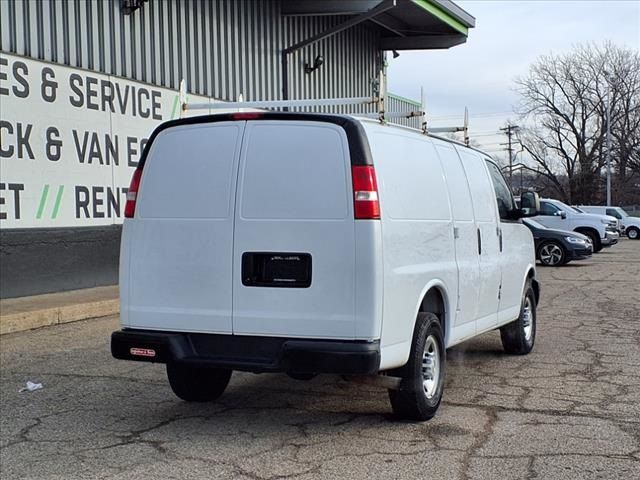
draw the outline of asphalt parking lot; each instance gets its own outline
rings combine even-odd
[[[588,260],[557,268],[538,268],[543,290],[538,313],[538,335],[534,352],[525,358],[503,355],[497,331],[450,349],[444,402],[435,419],[425,423],[396,422],[391,416],[386,391],[372,387],[353,384],[332,376],[320,376],[308,382],[294,381],[283,375],[234,374],[227,392],[217,404],[186,404],[173,397],[162,366],[116,361],[109,354],[109,333],[119,325],[115,316],[0,337],[0,476],[4,479],[142,478],[147,479],[243,478],[252,479],[291,478],[438,478],[451,479],[488,478],[640,479],[640,241],[625,240]],[[42,382],[44,389],[28,393],[17,393],[27,380]]]

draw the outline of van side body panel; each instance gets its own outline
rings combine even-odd
[[[489,158],[483,157],[483,164],[487,167],[494,191],[496,211],[498,215],[499,266],[501,275],[497,324],[501,325],[516,319],[520,313],[524,283],[523,278],[529,270],[530,265],[535,262],[535,254],[532,234],[526,226],[510,218],[509,212],[515,207],[512,193],[498,165]],[[491,326],[484,328],[479,324],[478,332],[489,330]]]
[[[460,146],[456,146],[464,167],[470,187],[479,243],[478,247],[480,266],[480,288],[478,302],[476,332],[488,330],[497,326],[499,299],[501,283],[500,254],[500,240],[497,205],[493,185],[484,158],[480,153]]]
[[[449,193],[454,229],[454,246],[458,271],[458,288],[457,309],[451,311],[452,324],[451,335],[447,339],[447,345],[455,344],[475,335],[481,281],[480,276],[480,262],[478,250],[477,227],[474,216],[472,199],[466,175],[457,151],[452,144],[434,138],[433,142],[439,155]]]
[[[382,224],[378,220],[356,220],[355,225],[355,334],[356,339],[370,340],[380,339],[382,326],[384,285]]]
[[[119,268],[119,286],[120,314],[120,324],[124,327],[132,327],[129,317],[129,308],[130,296],[129,292],[130,276],[130,271],[129,267],[130,259],[130,250],[131,238],[135,233],[134,223],[125,219],[122,229],[120,245]]]
[[[500,263],[502,274],[502,284],[500,302],[498,314],[498,325],[506,324],[516,319],[520,313],[523,292],[527,274],[533,267],[535,271],[535,249],[531,247],[525,247],[533,244],[533,238],[530,230],[522,223],[502,221],[500,227],[502,231],[502,251],[500,257]]]
[[[364,123],[370,143],[377,178],[381,209],[383,247],[382,251],[384,276],[383,312],[381,343],[381,370],[402,366],[408,359],[415,322],[420,305],[429,285],[438,285],[445,293],[445,299],[457,299],[457,269],[453,244],[453,229],[446,185],[438,156],[430,139],[414,132],[372,123]],[[455,312],[455,304],[446,306],[446,312]]]

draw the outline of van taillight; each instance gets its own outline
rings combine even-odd
[[[138,167],[134,172],[132,178],[128,192],[127,191],[125,210],[125,218],[133,218],[134,216],[138,191],[140,183],[142,173],[142,169]]]
[[[352,178],[354,197],[354,213],[355,219],[380,219],[380,208],[375,171],[373,166],[352,166]]]

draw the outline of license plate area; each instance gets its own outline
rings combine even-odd
[[[306,253],[274,252],[245,252],[242,256],[242,282],[244,286],[255,287],[298,288],[310,288],[312,277],[312,258],[310,254]]]

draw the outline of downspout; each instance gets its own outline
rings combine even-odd
[[[375,7],[368,11],[307,39],[301,41],[284,49],[281,54],[282,82],[282,100],[289,100],[288,63],[288,55],[302,48],[322,40],[361,23],[371,19],[380,14],[395,7],[397,0],[384,0]],[[284,107],[284,111],[288,111],[288,107]]]

